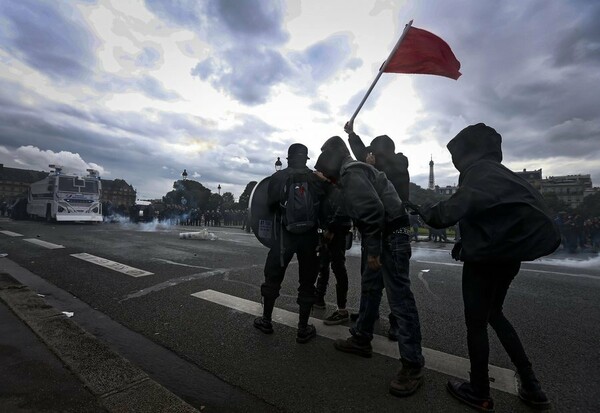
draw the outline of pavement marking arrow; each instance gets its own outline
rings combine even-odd
[[[426,363],[425,368],[459,378],[469,380],[470,360],[428,348],[422,348]],[[212,290],[205,290],[191,294],[192,296],[250,314],[258,316],[262,315],[262,307],[259,303]],[[515,395],[517,394],[517,385],[515,371],[508,369],[489,365],[490,386],[498,390]],[[392,342],[385,337],[375,334],[372,342],[373,352],[399,360],[399,352],[397,343]],[[323,326],[317,329],[318,335],[331,339],[346,339],[349,335],[347,326],[340,325],[328,326]],[[273,321],[296,329],[298,320],[298,314],[283,309],[275,308],[273,312]],[[322,325],[322,320],[311,317],[309,321],[317,325]]]

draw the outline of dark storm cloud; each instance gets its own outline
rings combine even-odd
[[[227,50],[217,51],[214,56],[201,61],[192,71],[192,75],[208,81],[217,89],[232,96],[244,103],[250,105],[263,103],[269,100],[272,87],[281,83],[289,83],[298,93],[307,94],[314,92],[319,85],[335,76],[339,71],[345,68],[355,69],[363,63],[358,59],[350,59],[351,51],[350,34],[337,34],[317,43],[300,52],[295,52],[286,57],[276,50],[260,47],[250,50],[245,46],[241,47],[237,46]]]
[[[139,67],[150,68],[154,68],[161,59],[162,56],[160,51],[153,47],[144,47],[140,53],[136,56],[135,60],[135,64]]]
[[[266,45],[280,44],[286,41],[289,36],[282,26],[284,14],[284,3],[279,1],[245,0],[209,0],[201,2],[193,0],[146,0],[145,4],[148,9],[159,17],[173,24],[185,27],[192,30],[209,39],[227,47],[240,42],[247,44],[252,43]]]
[[[563,2],[551,3],[538,0],[525,3],[507,2],[496,2],[492,13],[487,2],[434,3],[429,0],[420,5],[422,15],[416,14],[414,25],[433,32],[447,41],[461,62],[463,76],[456,82],[431,76],[412,75],[415,91],[422,101],[428,131],[435,128],[440,145],[444,145],[461,128],[473,123],[483,122],[497,129],[505,138],[503,146],[505,159],[550,158],[558,156],[592,159],[600,155],[599,99],[595,85],[600,84],[598,65],[600,58],[600,2]],[[412,130],[417,135],[420,131],[421,125],[415,124]],[[545,165],[531,165],[537,169]]]
[[[344,34],[340,33],[331,36],[310,46],[301,52],[290,53],[290,59],[294,67],[296,67],[300,73],[306,72],[311,82],[318,85],[327,80],[331,79],[340,69],[345,68],[355,69],[361,66],[363,62],[359,59],[349,59],[352,53],[351,34],[347,33]]]
[[[249,53],[245,48],[233,48],[222,53],[222,58],[210,58],[200,62],[190,73],[210,82],[212,86],[226,94],[230,95],[244,103],[250,105],[263,103],[270,99],[270,87],[286,79],[292,71],[288,63],[278,51],[271,49],[257,49]]]
[[[175,24],[183,26],[197,31],[203,25],[204,13],[201,3],[195,0],[176,0],[172,1],[166,0],[145,0],[145,6],[159,17]]]
[[[162,83],[155,78],[146,74],[135,76],[127,77],[108,74],[102,74],[92,85],[94,88],[103,93],[111,92],[118,93],[133,91],[139,92],[150,98],[160,100],[170,101],[182,98],[177,92],[166,89]]]
[[[30,66],[56,80],[67,81],[83,80],[90,77],[92,72],[91,68],[95,67],[96,61],[94,54],[96,40],[82,23],[83,19],[78,15],[77,10],[55,2],[22,0],[0,2],[0,13],[3,17],[0,31],[1,47],[25,62]]]
[[[282,26],[284,15],[284,2],[278,1],[250,0],[216,0],[208,2],[207,10],[209,14],[214,20],[214,24],[220,27],[224,26],[235,41],[239,42],[261,44],[281,44],[288,40],[289,34],[284,30]]]
[[[271,174],[276,156],[285,156],[289,142],[280,142],[270,137],[280,131],[257,117],[249,115],[238,115],[230,128],[218,128],[214,122],[198,116],[148,109],[140,111],[117,112],[104,108],[85,105],[69,105],[57,103],[18,84],[0,79],[0,144],[15,156],[8,158],[3,151],[1,162],[7,165],[19,167],[14,161],[20,147],[31,146],[29,162],[33,162],[37,153],[41,162],[33,168],[44,169],[47,152],[77,155],[86,162],[97,164],[110,173],[107,178],[124,178],[146,196],[163,196],[170,187],[159,187],[156,180],[161,178],[178,179],[183,168],[202,174],[202,183],[213,182],[229,183],[243,187],[248,182]],[[205,143],[205,148],[198,152],[184,150],[187,144],[192,149],[197,142]],[[20,103],[23,97],[36,100],[35,107]],[[177,153],[165,149],[165,144],[178,146]],[[168,166],[168,171],[163,170],[161,166]],[[180,172],[173,175],[172,170]]]
[[[134,83],[143,93],[149,97],[161,100],[174,100],[180,98],[180,95],[176,92],[165,89],[161,82],[153,77],[145,75],[136,79]]]
[[[269,100],[274,86],[284,83],[291,85],[298,94],[311,94],[323,82],[329,79],[342,69],[354,70],[362,64],[362,60],[350,57],[352,52],[350,34],[335,34],[299,52],[283,55],[279,48],[290,38],[283,25],[285,3],[277,1],[245,0],[214,0],[197,5],[184,2],[168,2],[146,1],[147,8],[166,21],[197,31],[198,35],[213,45],[211,56],[201,61],[191,70],[191,74],[209,82],[215,88],[248,105],[261,104]],[[191,10],[189,15],[184,14],[188,6]]]

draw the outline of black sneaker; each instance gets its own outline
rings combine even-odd
[[[268,320],[267,320],[263,317],[259,317],[254,320],[254,327],[266,334],[271,334],[275,331],[273,329],[272,322]]]
[[[320,296],[318,296],[315,303],[313,305],[314,308],[321,309],[326,309],[326,304],[324,300],[324,297]]]
[[[359,341],[354,335],[345,340],[337,339],[334,343],[334,347],[338,350],[344,352],[361,356],[367,358],[372,358],[372,347],[369,341]]]
[[[447,382],[447,388],[451,395],[460,401],[480,411],[487,412],[494,412],[494,405],[493,400],[489,397],[477,395],[469,382],[464,382],[453,380]]]
[[[308,342],[313,338],[316,336],[316,328],[312,325],[310,324],[305,327],[299,327],[297,333],[296,342],[299,343],[303,344]]]
[[[389,391],[392,395],[399,397],[405,397],[414,394],[423,383],[423,368],[419,366],[410,366],[403,362],[402,368],[398,372],[395,378],[390,382]]]
[[[548,410],[551,408],[551,404],[537,379],[532,371],[528,373],[519,374],[518,396],[528,406],[536,410]]]
[[[336,310],[328,317],[323,320],[324,325],[336,325],[341,324],[349,320],[350,319],[348,311],[344,311]]]

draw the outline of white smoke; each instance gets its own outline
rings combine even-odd
[[[596,269],[600,268],[600,254],[596,254],[595,256],[584,259],[580,259],[566,258],[562,259],[546,258],[542,258],[535,261],[530,264],[538,264],[554,266],[568,267],[572,268],[589,269]]]

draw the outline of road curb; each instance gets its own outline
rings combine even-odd
[[[153,380],[143,371],[115,352],[91,334],[85,331],[64,314],[48,304],[42,297],[6,273],[0,273],[0,298],[48,347],[82,382],[98,399],[107,411],[117,413],[126,412],[130,413],[151,411],[175,413],[190,413],[199,411]]]

